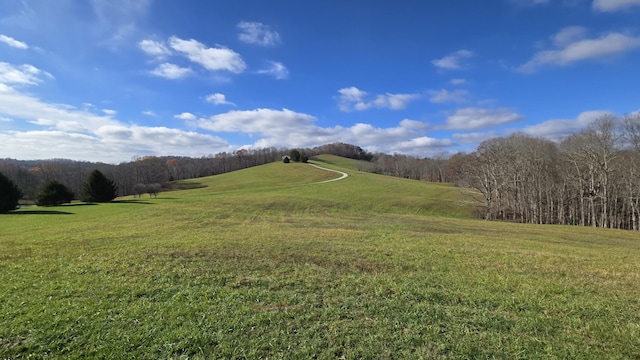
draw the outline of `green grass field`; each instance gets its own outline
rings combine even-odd
[[[179,190],[161,193],[157,199],[127,197],[110,204],[89,205],[80,203],[50,208],[28,208],[0,216],[0,359],[85,358],[197,359],[201,358],[300,359],[420,358],[589,359],[640,358],[640,236],[633,232],[562,226],[541,226],[472,220],[474,202],[468,193],[452,186],[426,183],[358,172],[354,161],[323,155],[312,162],[349,173],[350,177],[333,183],[314,184],[340,175],[306,165],[275,163],[232,173],[182,182]]]

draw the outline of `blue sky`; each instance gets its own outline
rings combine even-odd
[[[281,147],[310,147],[339,141],[359,145],[370,151],[396,152],[423,157],[473,150],[482,140],[518,132],[559,140],[605,114],[623,115],[640,111],[640,0],[509,0],[385,1],[375,0],[319,1],[281,0],[268,1],[130,0],[1,0],[0,5],[0,158],[35,159],[63,158],[114,163],[131,160],[135,156],[159,155],[202,156],[244,148]]]

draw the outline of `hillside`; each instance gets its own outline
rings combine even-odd
[[[316,165],[347,172],[351,176],[332,183],[317,183],[340,175],[303,164],[273,163],[235,172],[181,182],[175,191],[161,193],[157,199],[127,197],[110,204],[88,205],[80,203],[52,208],[28,208],[0,217],[0,358],[50,357],[55,358],[386,358],[628,358],[637,356],[640,345],[640,244],[633,232],[562,226],[543,226],[479,221],[471,217],[474,202],[466,192],[454,187],[359,172],[355,161],[333,156],[321,156],[313,161]]]

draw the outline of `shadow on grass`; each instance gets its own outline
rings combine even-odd
[[[113,200],[115,201],[111,201],[111,203],[126,204],[137,204],[148,205],[152,204],[151,202],[140,200]]]
[[[203,184],[198,182],[187,182],[177,181],[179,182],[174,182],[170,184],[170,190],[189,190],[202,188],[206,188],[208,185]]]
[[[73,215],[73,213],[69,212],[54,210],[23,210],[19,211],[13,211],[5,214],[8,215]]]

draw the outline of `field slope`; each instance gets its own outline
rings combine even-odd
[[[562,358],[638,358],[640,354],[640,241],[637,233],[598,229],[485,222],[471,218],[474,203],[469,194],[452,186],[399,179],[356,171],[356,161],[323,155],[312,163],[349,173],[349,178],[334,182],[318,183],[341,175],[302,164],[275,163],[226,174],[181,182],[175,191],[161,193],[157,199],[127,197],[110,204],[89,205],[80,203],[52,208],[29,208],[0,216],[0,359],[43,358],[349,358]]]

